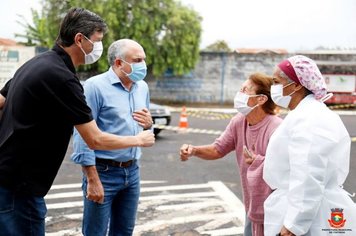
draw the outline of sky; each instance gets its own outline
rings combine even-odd
[[[289,51],[306,50],[311,50],[321,46],[329,48],[356,48],[356,0],[179,0],[182,4],[195,10],[203,18],[202,23],[202,29],[203,29],[200,48],[204,48],[218,40],[223,40],[227,42],[230,48],[283,48]],[[14,39],[14,33],[23,33],[23,28],[16,21],[20,19],[17,15],[22,15],[31,23],[31,8],[37,9],[41,9],[40,0],[11,0],[6,3],[7,7],[0,7],[0,14],[1,18],[0,25],[0,37]]]

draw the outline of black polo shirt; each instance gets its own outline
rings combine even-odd
[[[69,55],[59,46],[55,45],[52,50],[39,55],[30,60],[17,70],[9,85],[0,92],[7,97],[0,125],[0,185],[7,188],[23,194],[29,194],[37,196],[45,196],[52,184],[65,155],[74,125],[86,123],[92,120],[91,110],[86,103],[82,87],[76,75],[75,68]]]
[[[7,95],[7,94],[11,81],[12,80],[9,80],[0,91],[0,94],[4,96],[5,98]]]

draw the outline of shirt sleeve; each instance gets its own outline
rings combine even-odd
[[[71,156],[72,161],[77,164],[79,164],[83,166],[91,166],[96,164],[95,159],[95,152],[89,148],[76,129],[75,128],[73,135],[73,152]]]
[[[230,122],[223,133],[222,133],[220,137],[215,140],[213,144],[217,151],[224,156],[235,149],[236,139],[235,135],[233,134],[236,134],[236,128],[235,130],[236,122],[236,117],[234,117]]]
[[[8,91],[12,80],[11,78],[10,80],[8,80],[4,86],[0,91],[0,94],[4,97],[6,98],[7,96]]]
[[[75,130],[73,136],[73,153],[71,157],[72,160],[77,164],[79,164],[83,166],[89,166],[94,165],[96,164],[95,157],[96,159],[95,151],[89,148],[78,132],[79,131]],[[95,89],[95,88],[96,87],[89,83],[85,84],[84,92],[87,103],[90,108],[91,108],[94,119],[98,118],[98,113],[100,109],[100,106],[101,102],[100,97]]]
[[[64,87],[62,91],[58,94],[56,98],[65,120],[66,118],[71,124],[75,125],[87,123],[93,120],[91,108],[87,104],[83,91],[83,88],[79,82],[74,79],[70,79],[63,84]]]

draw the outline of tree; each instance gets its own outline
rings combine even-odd
[[[204,49],[203,50],[203,51],[212,52],[230,52],[232,51],[229,47],[226,41],[222,40],[219,40],[214,43],[208,46]]]
[[[49,0],[42,0],[43,7],[42,14],[32,10],[34,26],[27,24],[23,24],[26,30],[26,35],[17,35],[24,38],[29,42],[42,46],[51,47],[57,35],[60,21],[64,14],[73,6],[79,6],[90,10],[103,17],[107,24],[109,29],[108,33],[104,38],[103,43],[105,50],[114,40],[124,38],[129,38],[138,41],[145,49],[149,71],[156,75],[162,75],[167,69],[171,69],[177,75],[181,75],[188,72],[193,69],[199,57],[199,47],[201,32],[201,17],[192,9],[184,6],[175,0],[104,0],[100,1],[96,0],[69,0],[65,1]],[[106,58],[106,49],[103,54],[99,63],[85,69],[97,69],[104,72],[108,66]]]

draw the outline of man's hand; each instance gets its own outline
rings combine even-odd
[[[88,182],[87,189],[87,194],[86,198],[89,200],[102,204],[104,201],[104,190],[102,185],[100,181],[95,181],[97,182]]]
[[[188,144],[183,144],[180,149],[180,153],[181,161],[187,161],[189,158],[190,157],[194,155],[195,151],[193,146]]]
[[[139,145],[138,146],[144,147],[148,147],[152,146],[155,142],[155,138],[153,132],[150,130],[145,130],[136,135],[136,136],[138,140]]]
[[[104,190],[95,166],[83,166],[82,168],[86,176],[87,180],[87,193],[86,198],[89,200],[102,204],[104,201]]]
[[[141,110],[133,112],[133,119],[138,122],[138,124],[144,128],[144,129],[148,129],[151,128],[153,123],[151,115],[148,109],[144,108]]]

